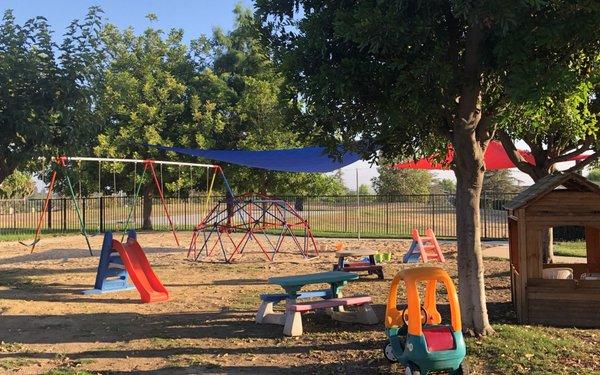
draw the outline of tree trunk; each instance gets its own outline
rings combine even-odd
[[[456,203],[457,237],[458,257],[459,295],[463,330],[472,334],[483,335],[494,332],[489,323],[486,302],[484,276],[484,268],[481,247],[480,200],[484,174],[483,161],[483,152],[474,135],[465,141],[464,137],[455,137],[455,153],[457,186]]]
[[[482,118],[481,97],[482,93],[481,80],[482,70],[480,62],[482,58],[480,48],[485,35],[480,24],[470,26],[468,33],[464,57],[465,67],[463,83],[458,108],[458,115],[453,124],[454,167],[457,181],[456,205],[459,294],[463,330],[469,334],[484,335],[494,332],[489,323],[486,302],[484,276],[484,268],[481,249],[480,203],[481,190],[483,185],[484,169],[483,155],[485,147],[493,135],[490,117]]]
[[[553,240],[553,228],[548,228],[548,230],[542,232],[542,236],[541,241],[542,251],[543,263],[546,264],[554,263]]]
[[[14,164],[10,166],[8,165],[9,163],[3,160],[0,160],[0,184],[14,172],[17,166],[13,166]]]
[[[142,229],[147,230],[153,230],[151,217],[152,211],[153,185],[150,183],[144,187],[143,198],[143,222]]]

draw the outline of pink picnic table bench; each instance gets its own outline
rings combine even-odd
[[[384,279],[383,269],[381,265],[376,264],[375,258],[376,250],[364,249],[348,249],[346,250],[341,250],[336,252],[336,257],[338,257],[338,263],[333,268],[334,272],[337,270],[347,272],[359,272],[366,271],[368,275],[375,274],[377,275],[379,279]],[[361,258],[368,257],[370,262],[346,262],[346,258],[350,257],[359,257]]]
[[[348,272],[333,271],[319,273],[269,278],[268,283],[279,285],[285,290],[286,294],[268,295],[261,295],[262,302],[256,316],[256,323],[263,323],[284,325],[283,334],[289,336],[299,336],[303,334],[302,314],[313,310],[323,310],[335,320],[352,323],[375,324],[379,321],[371,306],[372,300],[370,296],[357,296],[343,297],[341,291],[344,285],[349,281],[358,279],[358,275]],[[330,288],[324,291],[304,292],[299,291],[305,286],[314,284],[329,284]],[[285,312],[276,314],[273,310],[273,304],[284,297],[286,302]],[[325,299],[297,302],[301,300],[315,297]],[[348,306],[356,310],[346,310]]]

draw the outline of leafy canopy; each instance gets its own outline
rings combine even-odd
[[[58,47],[52,40],[52,32],[45,18],[37,16],[21,25],[17,24],[11,10],[5,11],[0,28],[0,183],[17,168],[34,170],[40,166],[35,161],[40,156],[54,156],[58,152],[67,153],[87,147],[99,128],[93,114],[96,104],[96,83],[101,75],[98,70],[101,54],[98,49],[101,10],[93,6],[82,21],[73,21],[67,30],[62,44]]]
[[[592,56],[599,48],[597,26],[600,22],[600,5],[589,1],[493,1],[437,0],[424,2],[392,1],[256,0],[258,13],[278,52],[278,56],[291,86],[289,99],[302,101],[305,109],[298,113],[307,134],[332,145],[342,142],[353,144],[358,138],[371,146],[368,156],[376,157],[375,151],[380,148],[388,158],[417,154],[428,155],[450,140],[461,123],[459,104],[473,94],[479,105],[482,123],[475,122],[477,139],[483,141],[492,136],[499,116],[512,104],[542,99],[558,86],[570,92],[577,92],[582,72],[589,68]],[[464,91],[475,87],[475,92]]]
[[[423,170],[403,169],[394,169],[387,166],[378,167],[379,176],[372,179],[373,187],[377,195],[430,195],[430,187],[432,180],[431,174],[427,171]]]

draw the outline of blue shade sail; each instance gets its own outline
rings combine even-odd
[[[167,151],[172,151],[181,154],[238,165],[275,171],[290,172],[316,172],[321,173],[333,171],[351,164],[363,158],[360,155],[349,151],[345,151],[340,147],[341,158],[333,158],[328,155],[327,150],[323,147],[311,147],[288,149],[267,150],[261,151],[231,150],[214,150],[196,149],[176,147],[170,147],[159,145],[149,145]]]

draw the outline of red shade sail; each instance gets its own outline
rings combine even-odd
[[[503,146],[499,141],[491,141],[486,150],[484,157],[484,162],[487,170],[494,170],[515,168],[514,164],[510,159]],[[450,169],[450,164],[454,156],[454,152],[451,145],[442,163],[435,161],[437,155],[435,155],[414,161],[399,163],[393,165],[393,169],[415,169],[438,170],[446,170]],[[523,150],[518,150],[522,157],[530,164],[535,165],[535,160],[529,151]],[[588,155],[583,154],[571,157],[570,161],[586,159]]]

